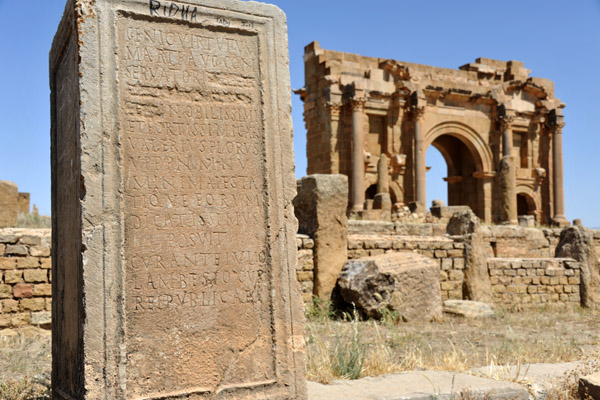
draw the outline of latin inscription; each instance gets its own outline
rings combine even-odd
[[[139,347],[161,355],[153,363],[164,363],[175,371],[185,370],[178,353],[163,352],[161,347],[175,339],[168,333],[176,327],[179,334],[205,338],[201,346],[192,341],[180,351],[204,360],[215,370],[189,380],[210,386],[222,380],[229,367],[220,370],[218,358],[225,352],[264,353],[272,352],[271,323],[271,293],[265,205],[264,138],[259,79],[257,36],[193,27],[186,24],[165,22],[165,17],[194,22],[200,18],[197,8],[176,3],[150,0],[149,15],[163,18],[153,22],[122,17],[119,26],[119,62],[125,235],[126,301],[130,332],[139,332],[150,327],[156,332],[150,337],[132,335],[128,352],[134,355]],[[148,382],[148,390],[158,390],[160,377],[154,370],[138,370],[127,375]],[[251,369],[244,367],[228,379],[230,383],[251,381],[261,378]],[[225,342],[223,338],[231,332],[245,332],[244,337],[233,335]],[[261,338],[247,351],[248,339]],[[229,26],[231,22],[224,17],[217,25]]]

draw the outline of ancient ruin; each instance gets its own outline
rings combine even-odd
[[[291,105],[285,15],[275,6],[234,1],[192,0],[186,3],[132,0],[115,2],[110,0],[69,1],[53,43],[50,59],[52,127],[52,241],[53,399],[305,399],[303,319],[301,299],[294,274],[296,262],[296,224],[291,203],[295,193],[292,142]]]
[[[479,58],[454,70],[322,49],[316,41],[305,47],[305,86],[295,92],[302,96],[307,133],[308,174],[345,174],[350,180],[349,210],[356,219],[391,219],[387,197],[397,207],[413,203],[413,210],[424,213],[427,200],[425,154],[430,145],[438,149],[447,163],[448,202],[450,206],[467,205],[484,222],[516,224],[520,215],[526,221],[533,217],[538,224],[566,226],[563,186],[562,131],[564,125],[562,111],[565,105],[555,97],[553,83],[547,79],[532,77],[522,62]]]
[[[18,191],[18,187],[14,182],[0,180],[0,228],[13,227],[17,225],[17,219],[19,214],[29,214],[30,206],[30,194],[21,192]]]

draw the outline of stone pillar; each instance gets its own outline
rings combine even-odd
[[[381,209],[385,211],[391,211],[391,198],[389,192],[389,184],[388,159],[385,153],[381,153],[378,163],[378,171],[377,192],[374,198],[373,207],[375,209]]]
[[[327,104],[328,118],[329,128],[330,146],[329,153],[330,165],[331,165],[329,173],[334,174],[339,174],[339,153],[336,149],[338,137],[338,130],[341,107],[340,104],[328,102]]]
[[[68,0],[50,52],[52,208],[52,400],[137,399],[306,399],[304,317],[296,269],[296,223],[292,203],[296,190],[294,168],[286,16],[274,5],[237,1],[189,0],[184,5],[159,1],[119,0]],[[170,38],[199,36],[213,43],[237,43],[244,52],[244,86],[230,84],[224,97],[222,86],[173,73],[155,79],[126,72],[155,66],[167,70],[167,60],[134,58],[127,52],[134,32],[154,32]],[[261,151],[238,155],[225,177],[221,170],[227,159],[202,146],[171,146],[146,165],[151,150],[139,144],[149,140],[168,140],[171,133],[156,127],[172,125],[182,141],[194,141],[194,116],[184,112],[156,114],[158,105],[173,111],[210,108],[224,130],[234,129],[236,123],[224,117],[227,111],[243,107],[248,117],[243,126],[254,134],[235,138],[235,144]],[[183,40],[152,41],[143,41],[149,54],[190,54]],[[218,62],[209,69],[216,82],[231,83],[229,66]],[[187,168],[170,168],[169,160],[211,159],[214,163],[205,168],[193,162]],[[191,63],[186,66],[189,77],[204,76],[206,65]],[[219,58],[231,56],[223,46],[214,46],[212,56]],[[219,104],[211,103],[211,96],[220,96]]]
[[[550,125],[552,132],[553,181],[554,206],[553,223],[559,226],[566,226],[569,224],[565,216],[564,193],[563,168],[562,137],[562,130],[564,126],[563,116],[559,114],[557,110],[553,110],[550,116]]]
[[[517,225],[518,223],[517,213],[516,184],[516,172],[512,152],[513,144],[512,123],[514,119],[514,114],[509,111],[505,111],[501,117],[502,137],[502,159],[499,168],[499,175],[502,201],[501,202],[501,222],[506,224]]]
[[[293,202],[295,213],[299,223],[298,232],[309,235],[314,241],[313,255],[314,265],[314,294],[324,301],[329,300],[341,270],[347,259],[347,237],[348,231],[346,214],[348,195],[348,180],[345,175],[323,174],[315,174],[304,177],[297,181],[297,195]]]
[[[416,196],[415,200],[419,205],[421,207],[426,208],[426,165],[424,142],[424,118],[425,106],[419,106],[414,109],[414,119],[415,123],[414,132],[414,144],[415,148],[414,151],[415,157],[414,161],[415,175],[415,186]]]
[[[352,211],[360,211],[364,210],[365,194],[364,182],[365,178],[364,151],[364,141],[363,122],[364,106],[365,100],[361,98],[354,98],[351,103],[352,111],[352,182],[351,186],[352,190]]]

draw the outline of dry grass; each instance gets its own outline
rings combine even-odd
[[[37,214],[30,213],[32,214],[19,214],[17,218],[17,226],[15,227],[22,228],[30,228],[34,229],[43,228],[51,228],[51,217]]]
[[[394,323],[390,321],[361,321],[356,318],[331,319],[326,317],[332,313],[325,307],[320,314],[310,305],[307,309],[307,336],[308,379],[325,383],[334,379],[349,378],[333,367],[338,358],[335,350],[341,346],[354,351],[356,357],[361,357],[361,371],[352,377],[373,376],[411,370],[439,370],[462,371],[481,366],[521,365],[531,363],[553,363],[579,360],[590,354],[597,356],[600,331],[600,315],[597,311],[548,307],[515,312],[497,310],[496,318],[476,320],[444,315],[443,320],[427,323]]]
[[[49,389],[50,381],[51,353],[50,332],[38,328],[29,327],[16,330],[6,330],[0,331],[0,400],[35,400],[50,399]]]

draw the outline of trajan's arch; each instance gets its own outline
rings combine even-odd
[[[467,205],[486,222],[516,224],[520,215],[532,215],[539,224],[566,224],[564,213],[562,144],[563,103],[554,96],[553,82],[532,76],[521,62],[480,58],[455,70],[326,50],[313,41],[305,49],[305,86],[295,92],[302,97],[307,131],[308,174],[321,173],[344,174],[349,177],[350,189],[348,208],[351,215],[363,219],[384,218],[401,206],[409,205],[424,212],[427,205],[425,153],[431,145],[440,151],[448,165],[448,205]],[[376,200],[389,196],[388,203]]]

